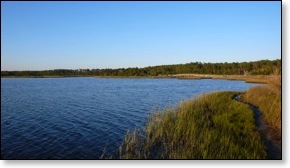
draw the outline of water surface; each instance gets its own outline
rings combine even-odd
[[[199,80],[155,79],[124,79],[102,78],[1,78],[1,155],[2,159],[98,159],[105,149],[108,154],[114,153],[117,149],[128,130],[132,129],[136,126],[140,127],[144,126],[148,114],[159,108],[176,105],[181,101],[208,92],[220,90],[227,90],[244,91],[254,85],[240,81],[214,80],[209,79]]]

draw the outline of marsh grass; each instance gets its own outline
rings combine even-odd
[[[263,114],[266,121],[270,128],[271,134],[275,139],[281,143],[281,93],[282,95],[281,88],[281,76],[274,76],[269,80],[269,84],[268,84],[264,86],[259,86],[251,88],[245,93],[244,97],[244,101],[258,107],[259,109]]]
[[[269,82],[272,77],[271,75],[221,75],[203,74],[178,74],[173,76],[178,79],[218,79],[235,80],[239,80],[244,81],[248,83],[269,83]]]
[[[266,159],[266,153],[265,148],[256,129],[254,122],[253,113],[245,104],[231,100],[238,93],[234,92],[217,92],[215,93],[207,94],[191,100],[182,102],[175,108],[168,108],[162,111],[157,111],[151,115],[145,129],[143,130],[136,129],[127,133],[123,142],[119,148],[118,155],[118,159]]]

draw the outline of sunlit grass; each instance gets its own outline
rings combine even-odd
[[[232,100],[233,96],[238,93],[230,92],[219,92],[209,94],[187,101],[181,103],[175,108],[168,108],[163,111],[159,111],[152,114],[144,131],[136,129],[128,133],[118,151],[118,157],[121,159],[265,159],[266,155],[265,148],[256,129],[254,122],[253,113],[246,105]]]
[[[218,79],[235,80],[242,80],[247,82],[248,83],[269,83],[269,82],[272,77],[271,75],[222,75],[204,74],[178,74],[173,76],[177,77],[175,78],[182,79]]]
[[[281,141],[281,93],[282,95],[281,88],[281,76],[274,76],[270,81],[269,79],[269,84],[265,86],[259,86],[251,88],[245,93],[244,97],[244,101],[245,101],[254,105],[258,107],[263,114],[266,121],[270,127],[271,129],[271,134],[276,137],[275,138],[276,140]]]

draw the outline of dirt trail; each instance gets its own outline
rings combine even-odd
[[[273,139],[269,134],[269,130],[267,125],[265,121],[264,120],[263,115],[259,110],[258,108],[250,104],[245,103],[240,101],[240,97],[239,95],[235,97],[234,100],[247,105],[250,107],[254,114],[255,122],[256,127],[262,138],[262,139],[264,142],[267,149],[268,159],[282,159],[282,153],[281,144],[280,144]]]

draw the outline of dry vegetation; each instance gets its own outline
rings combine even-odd
[[[270,128],[271,134],[277,141],[281,142],[281,97],[282,99],[281,94],[282,94],[281,89],[281,76],[271,76],[273,77],[269,80],[269,84],[264,86],[260,86],[251,88],[245,93],[244,97],[244,101],[245,101],[254,105],[258,107],[263,114],[266,121]]]
[[[269,83],[269,82],[272,78],[272,76],[268,75],[219,75],[195,74],[179,74],[175,75],[172,75],[178,79],[218,79],[235,80],[241,80],[245,81],[249,83]]]

